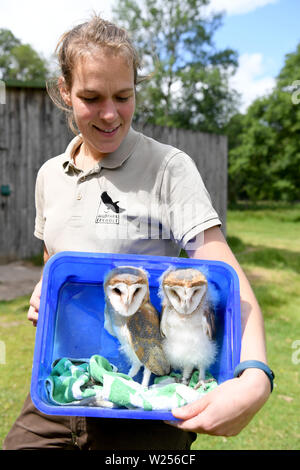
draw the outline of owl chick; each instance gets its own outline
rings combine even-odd
[[[150,302],[148,278],[146,272],[140,268],[125,266],[111,270],[104,283],[104,288],[106,303],[104,315],[105,319],[104,327],[112,335],[118,338],[121,346],[120,347],[130,361],[131,366],[128,375],[133,378],[139,371],[142,366],[144,366],[144,371],[142,385],[148,387],[151,371],[156,375],[163,375],[168,374],[170,370],[170,366],[166,358],[161,344],[162,340],[160,330],[158,313]]]
[[[207,369],[214,361],[217,353],[216,344],[214,340],[215,330],[214,312],[207,297],[207,291],[208,285],[206,277],[198,270],[193,268],[179,269],[170,268],[161,276],[160,295],[163,305],[161,324],[161,331],[163,338],[163,348],[172,368],[182,371],[182,382],[187,385],[195,367],[199,372],[199,380],[195,388],[205,385],[205,374]]]

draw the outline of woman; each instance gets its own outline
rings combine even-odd
[[[126,32],[118,27],[95,16],[88,22],[78,26],[62,36],[57,48],[62,73],[57,82],[59,94],[49,90],[51,96],[58,105],[67,111],[71,128],[77,134],[63,154],[47,161],[38,172],[36,187],[36,218],[35,235],[44,241],[44,260],[62,250],[177,256],[181,248],[185,248],[191,258],[222,260],[234,267],[239,277],[240,283],[243,336],[242,340],[241,361],[259,361],[241,367],[242,375],[224,383],[194,403],[172,411],[179,420],[169,424],[158,421],[125,420],[47,416],[36,410],[29,396],[19,417],[5,440],[4,449],[44,448],[85,449],[188,449],[198,433],[229,436],[239,433],[265,402],[270,394],[272,377],[267,365],[263,321],[261,312],[247,279],[227,244],[219,228],[221,223],[193,162],[186,154],[170,146],[161,144],[132,130],[131,124],[135,108],[135,89],[138,79],[139,60]],[[31,297],[28,319],[37,325],[41,284],[40,280]],[[149,218],[156,223],[155,236],[149,226]]]

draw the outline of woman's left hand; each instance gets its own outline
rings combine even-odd
[[[196,401],[188,405],[172,410],[173,415],[182,421],[170,421],[167,423],[184,430],[204,434],[220,436],[233,436],[238,434],[249,422],[266,401],[270,393],[270,384],[268,379],[263,371],[256,369],[247,369],[240,377],[229,380],[223,383]]]

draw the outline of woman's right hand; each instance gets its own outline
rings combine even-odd
[[[30,306],[28,312],[27,317],[29,321],[32,321],[34,327],[35,326],[36,327],[38,319],[38,314],[40,303],[41,292],[42,286],[42,278],[36,285],[30,299]]]

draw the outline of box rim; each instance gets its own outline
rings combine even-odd
[[[176,264],[182,265],[188,263],[194,265],[222,266],[230,272],[233,280],[233,290],[235,306],[238,310],[237,315],[239,320],[235,326],[237,334],[235,336],[236,340],[234,346],[238,364],[241,347],[238,342],[241,337],[240,307],[239,296],[239,278],[234,268],[225,262],[217,260],[212,260],[158,256],[128,254],[63,251],[55,254],[46,262],[43,273],[43,279],[40,306],[40,310],[45,309],[47,297],[48,280],[53,268],[59,259],[69,259],[73,257],[84,259],[84,258],[95,259],[104,259],[113,262],[130,258],[135,257],[139,264],[146,262]],[[66,410],[75,411],[70,415],[101,417],[109,417],[135,419],[151,419],[170,420],[175,419],[171,412],[167,411],[147,411],[137,409],[133,410],[116,408],[112,409],[71,405],[63,406],[47,404],[40,398],[37,392],[37,388],[39,373],[39,363],[37,359],[41,357],[43,334],[43,325],[38,323],[37,326],[36,336],[33,359],[31,386],[31,397],[36,407],[46,414],[65,415]]]

